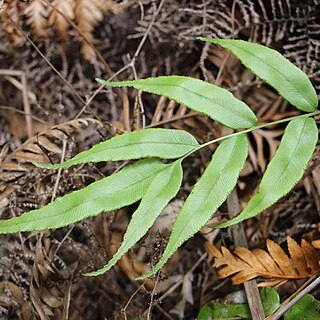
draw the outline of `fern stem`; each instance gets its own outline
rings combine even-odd
[[[282,306],[274,313],[267,318],[267,319],[272,320],[276,320],[280,319],[283,315],[307,294],[320,284],[320,276],[318,276],[314,281],[310,283],[307,287],[300,292],[291,300],[286,304],[282,304]]]
[[[243,130],[235,132],[231,134],[223,136],[213,140],[207,142],[192,150],[185,155],[184,154],[183,159],[187,157],[193,153],[212,144],[222,141],[229,138],[254,131],[263,128],[282,123],[288,122],[294,119],[307,117],[311,117],[315,116],[320,115],[320,110],[317,110],[313,112],[300,115],[286,118],[266,123],[255,126],[248,129]]]

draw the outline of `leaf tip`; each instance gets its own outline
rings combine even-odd
[[[230,221],[227,221],[223,223],[217,225],[213,225],[212,227],[218,229],[226,228],[233,224],[232,221],[233,220],[228,220]]]
[[[206,42],[210,42],[214,44],[220,44],[220,41],[224,39],[215,38],[207,37],[199,37],[196,39]]]
[[[134,280],[136,281],[140,281],[150,277],[155,274],[153,273],[155,272],[150,271],[150,272],[144,274],[138,277],[135,277]]]
[[[90,277],[95,277],[103,274],[104,272],[105,274],[105,271],[103,267],[102,269],[100,269],[96,271],[88,272],[83,274],[83,276]]]
[[[107,81],[103,79],[99,78],[95,78],[96,81],[101,84],[106,86],[109,85],[110,82]]]
[[[45,164],[36,162],[32,162],[33,165],[39,168],[44,169],[54,169],[51,167],[55,166],[50,164]]]

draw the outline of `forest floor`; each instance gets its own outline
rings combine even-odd
[[[99,142],[126,131],[136,130],[148,126],[188,130],[201,144],[230,132],[225,127],[166,98],[144,93],[140,98],[135,89],[101,88],[94,78],[122,80],[174,74],[195,77],[226,88],[251,107],[262,123],[300,114],[270,87],[259,80],[226,50],[195,40],[200,36],[246,39],[277,49],[305,72],[319,91],[320,85],[319,1],[268,0],[208,1],[192,0],[132,1],[48,1],[44,0],[22,1],[5,1],[0,12],[0,219],[6,219],[40,207],[61,196],[111,174],[124,164],[117,162],[87,164],[55,171],[39,169],[32,165],[32,161],[63,161]],[[162,272],[147,281],[136,282],[133,278],[146,272],[159,259],[167,242],[173,222],[183,202],[210,160],[215,147],[209,147],[184,161],[184,181],[179,192],[144,238],[111,270],[99,277],[87,277],[82,274],[102,267],[112,257],[121,241],[136,205],[87,219],[67,227],[54,230],[0,236],[0,319],[85,319],[196,319],[201,307],[210,301],[244,289],[242,285],[233,285],[229,279],[219,279],[204,245],[208,242],[234,250],[236,237],[241,237],[241,230],[204,228],[180,248],[169,261]],[[303,239],[310,241],[319,238],[320,190],[319,147],[303,178],[289,194],[259,216],[242,224],[248,248],[266,248],[267,239],[273,240],[286,250],[287,235],[299,242]],[[238,204],[241,208],[254,192],[281,139],[285,126],[281,124],[249,134],[250,153],[237,185]],[[306,279],[284,283],[277,289],[282,301],[294,294]],[[229,207],[225,204],[218,209],[215,222],[228,216]],[[51,8],[52,4],[59,5],[63,15]],[[320,289],[312,291],[313,297],[320,298]]]

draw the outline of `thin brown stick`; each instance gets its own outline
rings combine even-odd
[[[244,286],[245,290],[251,315],[253,320],[263,320],[265,317],[256,281],[255,280],[245,281]],[[242,222],[232,227],[232,231],[235,245],[237,246],[248,247],[246,237]],[[239,205],[239,201],[236,189],[234,189],[227,199],[227,204],[230,217],[232,218],[239,214],[240,210]]]
[[[160,311],[161,314],[162,312],[162,319],[166,319],[165,318],[169,320],[176,320],[165,310],[164,309],[164,308],[159,305],[161,304],[155,303],[155,309],[156,307],[159,312],[155,313],[158,315]]]
[[[75,119],[79,118],[90,104],[91,104],[95,97],[103,90],[105,86],[104,85],[100,85],[94,92],[87,101],[87,102],[79,112],[76,116]],[[120,74],[130,67],[131,66],[127,65],[120,69],[110,77],[105,81],[110,81],[114,79]]]
[[[314,281],[309,284],[306,288],[301,291],[291,300],[287,304],[283,305],[279,308],[277,312],[272,315],[268,317],[268,319],[273,320],[277,320],[281,318],[284,314],[286,312],[291,308],[307,294],[320,284],[320,276],[318,276]]]
[[[136,290],[130,297],[126,304],[122,309],[121,312],[123,314],[124,318],[124,320],[127,320],[126,310],[130,304],[132,300],[141,289],[142,288],[144,287],[144,283],[140,285]]]
[[[155,9],[152,20],[149,25],[140,42],[130,62],[120,69],[114,74],[105,81],[110,81],[126,70],[130,68],[132,70],[135,80],[138,78],[135,66],[136,60],[138,57],[143,47],[156,20],[156,18],[159,14],[162,8],[165,1],[166,0],[161,0],[158,7]],[[96,96],[104,87],[104,85],[101,85],[93,94],[88,100],[87,102],[77,115],[76,118],[80,117],[81,115],[92,102],[93,100]],[[144,128],[145,122],[145,114],[141,98],[138,94],[138,97],[140,106],[140,110],[142,118],[142,123]]]
[[[10,76],[8,75],[4,77],[4,78],[11,83],[11,84],[17,88],[22,91],[22,86],[21,82],[19,82],[14,76]],[[35,104],[37,101],[36,95],[34,93],[29,90],[28,91],[28,97],[31,104]],[[2,70],[0,68],[0,75]]]
[[[303,283],[294,293],[281,303],[283,304],[283,305],[288,303],[293,297],[299,293],[317,278],[317,274],[312,276],[309,279]],[[268,318],[272,316],[273,315],[269,315],[265,320],[270,319]]]
[[[0,105],[0,109],[9,110],[23,115],[27,115],[31,117],[33,119],[40,123],[44,124],[48,124],[48,123],[41,119],[33,115],[29,114],[27,114],[27,113],[23,111],[10,106],[6,106]]]
[[[230,56],[230,55],[229,51],[228,53],[224,59],[219,70],[215,81],[215,85],[220,86],[221,86],[222,79],[222,75],[226,64]]]
[[[27,82],[25,72],[21,72],[22,92],[23,104],[25,113],[25,117],[27,133],[28,138],[31,138],[33,134],[32,124],[31,111],[28,95]]]
[[[146,40],[156,20],[156,18],[159,14],[165,1],[166,0],[162,0],[159,4],[158,8],[155,8],[154,13],[152,19],[137,48],[129,65],[133,71],[134,79],[137,80],[138,78],[136,70],[135,65],[136,60],[139,55]],[[138,94],[138,98],[140,110],[140,113],[142,121],[142,128],[145,128],[146,122],[145,113],[142,100],[141,97],[141,90]]]
[[[4,13],[15,26],[19,31],[27,40],[33,47],[37,52],[46,62],[50,67],[60,78],[63,82],[72,92],[75,96],[82,104],[86,106],[86,107],[96,118],[97,119],[101,121],[101,120],[90,107],[83,99],[80,95],[73,87],[62,75],[52,64],[35,44],[31,39],[21,28],[12,18],[6,11],[6,9],[5,8]]]
[[[155,282],[154,287],[151,293],[151,297],[148,310],[147,315],[147,320],[150,320],[151,318],[151,313],[153,305],[154,297],[156,293],[156,288],[159,281],[159,279],[160,271],[159,271],[156,276],[156,278]]]
[[[63,320],[68,320],[69,318],[69,313],[71,298],[71,297],[72,279],[68,281],[68,284],[65,292],[64,299],[63,308],[63,312],[61,318]]]
[[[68,231],[61,241],[59,243],[53,254],[51,259],[51,263],[52,263],[55,257],[59,251],[63,244],[67,239],[73,230],[75,225],[73,225]]]
[[[56,195],[56,194],[60,180],[61,176],[62,168],[59,168],[58,171],[55,183],[52,194],[51,201],[51,202],[55,199]],[[66,149],[67,140],[65,139],[63,139],[62,153],[60,163],[62,163],[64,161]]]
[[[207,256],[207,253],[204,253],[196,262],[187,272],[184,276],[167,290],[163,295],[158,298],[154,304],[155,307],[159,309],[159,311],[164,312],[166,312],[161,308],[159,303],[169,296],[170,294],[176,290],[179,286],[183,284],[184,278],[193,273],[193,272],[201,263]],[[146,315],[149,310],[150,306],[147,310],[145,310],[143,314]],[[170,316],[171,315],[164,314],[167,318],[172,319]]]
[[[171,287],[161,296],[156,300],[159,302],[160,302],[164,300],[167,297],[181,285],[183,284],[184,277],[183,277]],[[196,262],[191,268],[190,271],[189,269],[185,275],[186,276],[192,273],[201,263],[207,256],[207,253],[204,253]]]
[[[0,70],[0,75],[9,76],[13,76],[20,77],[21,79],[21,85],[19,82],[19,89],[21,90],[22,94],[22,98],[23,102],[25,119],[26,123],[27,135],[28,138],[31,138],[33,134],[31,110],[29,100],[29,95],[27,87],[27,81],[26,77],[25,72],[19,70],[1,69]]]
[[[179,116],[176,116],[166,120],[160,121],[150,125],[146,126],[146,128],[150,128],[157,127],[170,123],[174,122],[188,118],[197,116],[202,115],[197,112],[188,112],[190,113]]]

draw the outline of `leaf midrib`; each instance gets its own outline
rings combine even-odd
[[[319,270],[313,272],[301,273],[296,272],[296,274],[294,275],[278,274],[280,273],[269,272],[264,265],[262,265],[265,270],[267,271],[256,271],[253,266],[250,266],[248,262],[244,260],[240,259],[246,264],[239,263],[235,265],[239,265],[238,266],[239,271],[234,272],[235,277],[240,271],[247,270],[257,274],[258,276],[266,278],[271,277],[269,278],[289,279],[297,279],[304,278],[307,276],[311,276],[315,274],[319,273]]]

